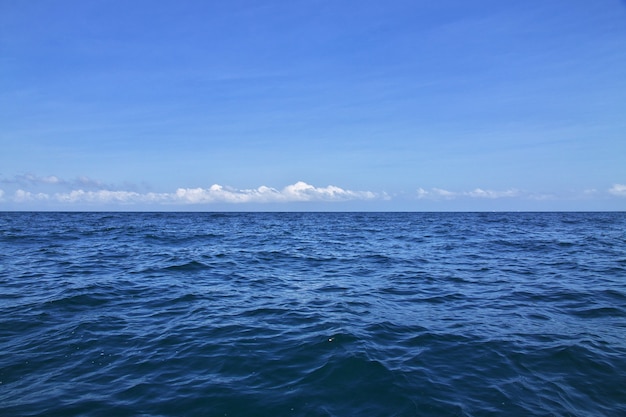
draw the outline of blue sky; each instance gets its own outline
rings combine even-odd
[[[212,1],[106,0],[82,1],[0,0],[0,210],[407,210],[412,211],[467,210],[626,210],[626,2],[615,0],[550,0],[508,1],[493,0],[329,1]]]

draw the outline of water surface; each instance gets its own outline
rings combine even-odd
[[[626,416],[626,213],[0,213],[0,415],[15,416],[270,416]]]

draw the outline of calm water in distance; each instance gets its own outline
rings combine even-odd
[[[626,213],[4,213],[0,213],[0,416],[626,416]]]

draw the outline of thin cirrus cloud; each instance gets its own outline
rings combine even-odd
[[[460,197],[481,198],[492,199],[503,198],[518,197],[522,194],[516,189],[511,189],[503,191],[486,190],[479,188],[469,191],[463,191],[459,192],[451,191],[439,188],[431,188],[429,191],[420,187],[417,191],[417,199],[430,199],[434,200],[445,199],[455,199]]]
[[[28,173],[30,174],[25,174],[15,175],[14,177],[6,179],[7,178],[0,178],[0,182],[7,184],[36,185],[59,185],[67,182],[54,175],[46,176],[40,176]]]
[[[9,184],[16,184],[23,187],[44,186],[83,187],[93,189],[104,188],[108,186],[103,183],[85,176],[80,176],[72,180],[66,180],[55,175],[43,176],[28,173],[16,175],[11,178],[0,178],[0,183]]]

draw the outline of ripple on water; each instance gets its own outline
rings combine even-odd
[[[626,216],[620,213],[11,213],[0,213],[0,415],[170,416],[184,415],[362,415],[431,416],[626,415],[626,403],[621,382],[626,371],[626,290],[624,279],[626,252]]]

